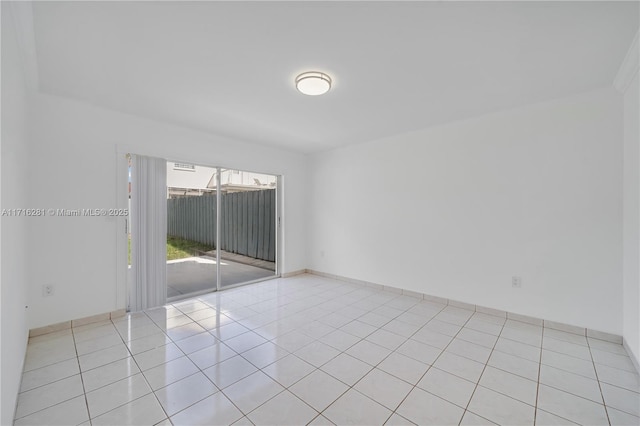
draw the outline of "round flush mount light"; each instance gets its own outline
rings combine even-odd
[[[312,71],[310,72],[304,72],[296,77],[295,82],[297,90],[306,95],[315,96],[324,94],[330,90],[332,83],[332,79],[327,74],[320,72]]]

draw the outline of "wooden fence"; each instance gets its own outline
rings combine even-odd
[[[221,206],[221,249],[227,251],[244,255],[254,258],[271,261],[275,261],[275,248],[276,226],[275,208],[276,204],[274,189],[223,194]],[[216,237],[216,196],[199,196],[171,199],[167,200],[167,210],[168,235],[198,242],[215,247]]]

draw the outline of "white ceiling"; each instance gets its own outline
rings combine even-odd
[[[32,5],[40,90],[146,117],[171,122],[235,138],[309,153],[361,142],[521,105],[611,85],[639,25],[639,2],[178,2],[42,2]],[[334,89],[320,98],[300,95],[293,86],[294,76],[309,69],[327,72],[334,78]]]

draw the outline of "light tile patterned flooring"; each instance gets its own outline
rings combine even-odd
[[[640,421],[640,381],[632,363],[621,345],[409,297],[311,275],[301,275],[214,293],[125,317],[30,339],[15,424],[114,425],[311,424],[404,425],[539,424],[639,425]]]

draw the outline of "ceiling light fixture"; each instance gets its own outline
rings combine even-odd
[[[332,79],[327,74],[320,72],[313,71],[311,72],[306,72],[301,74],[296,77],[295,82],[297,90],[306,95],[315,96],[324,94],[330,90],[332,83]]]

